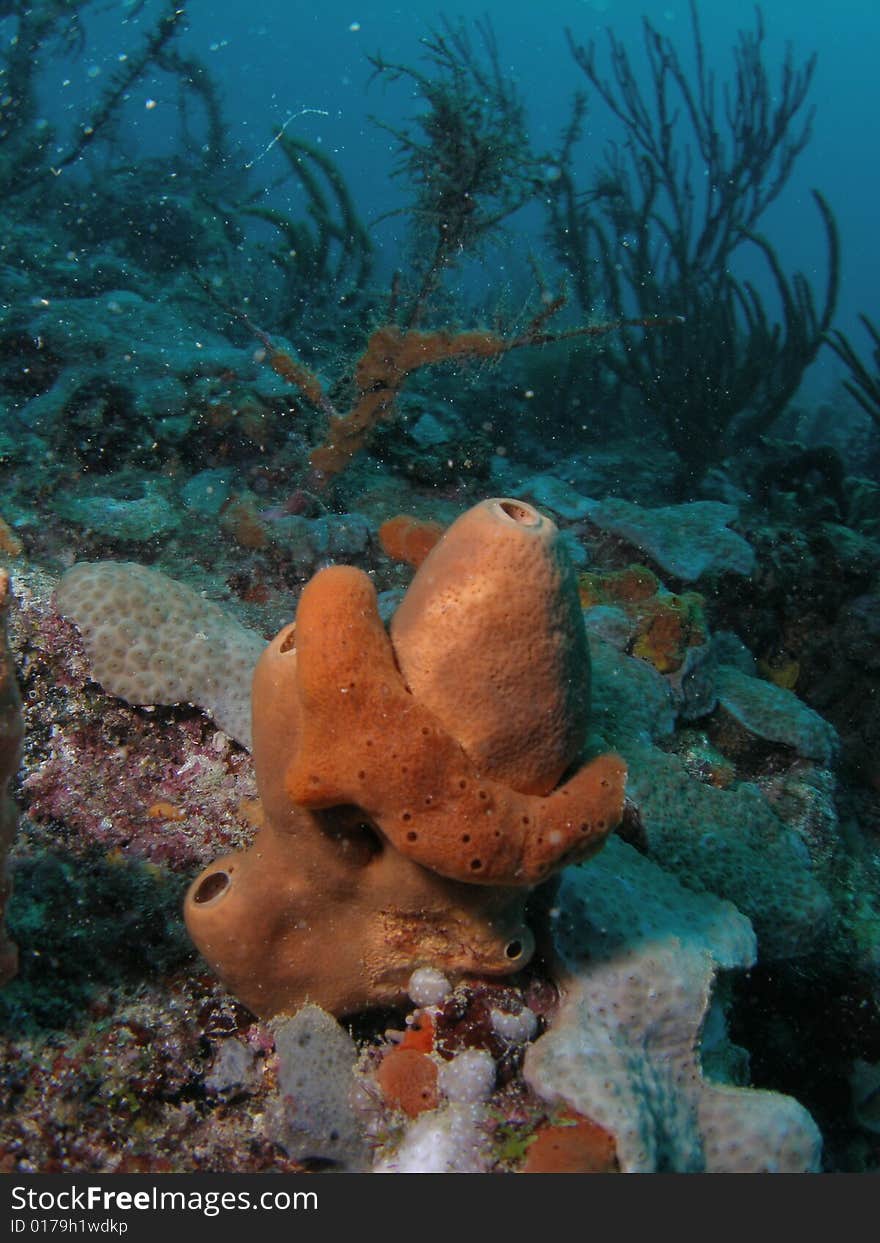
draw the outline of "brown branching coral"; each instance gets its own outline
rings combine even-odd
[[[667,322],[661,317],[588,324],[554,333],[548,330],[546,322],[566,304],[562,294],[547,304],[522,331],[506,335],[487,329],[456,330],[449,328],[404,330],[393,324],[385,324],[373,331],[353,369],[354,398],[345,414],[336,412],[315,373],[274,345],[263,333],[257,332],[267,349],[267,360],[272,369],[301,391],[303,396],[330,416],[324,441],[311,452],[310,459],[319,483],[340,472],[363,447],[376,424],[394,415],[396,400],[408,377],[416,371],[454,360],[496,360],[517,349],[584,337],[598,337],[618,330],[623,324],[653,326]]]
[[[580,755],[589,699],[589,664],[576,587],[552,523],[521,502],[493,499],[462,516],[424,561],[390,639],[379,618],[374,587],[363,572],[339,565],[319,572],[302,593],[295,626],[284,628],[259,660],[253,685],[254,755],[266,822],[250,850],[218,860],[193,883],[184,908],[189,929],[200,949],[235,994],[259,1014],[271,1014],[310,999],[338,1014],[401,1000],[410,973],[420,965],[436,965],[451,974],[508,975],[526,964],[534,947],[524,910],[530,889],[567,862],[595,854],[621,816],[626,766],[617,755],[597,755],[557,788],[558,779]]]
[[[276,345],[241,312],[231,311],[264,343],[268,364],[329,418],[326,435],[310,456],[316,488],[343,470],[364,445],[377,424],[394,416],[397,399],[409,376],[428,367],[455,361],[497,360],[514,350],[577,338],[598,337],[628,325],[653,326],[672,322],[660,313],[551,331],[547,326],[568,304],[564,290],[552,296],[536,271],[538,309],[524,326],[506,332],[488,328],[424,327],[445,272],[480,247],[540,189],[539,164],[526,135],[523,104],[514,84],[503,73],[491,26],[478,23],[483,55],[473,46],[465,26],[448,24],[423,41],[428,67],[424,70],[387,62],[379,55],[370,58],[378,77],[411,82],[426,107],[411,128],[389,128],[398,143],[398,173],[408,179],[414,195],[409,206],[416,242],[412,271],[405,277],[395,274],[387,317],[371,331],[361,352],[337,385],[349,399],[347,409],[337,409],[316,373]],[[328,279],[337,290],[340,274],[327,275],[329,246],[334,240],[340,248],[340,266],[360,256],[356,284],[363,285],[368,273],[369,246],[337,170],[324,154],[282,134],[278,141],[309,196],[313,228],[296,225],[261,207],[248,209],[283,230],[298,264],[314,263],[314,280]],[[334,223],[328,199],[318,182],[317,171],[330,188],[341,224]]]

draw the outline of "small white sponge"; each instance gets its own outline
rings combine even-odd
[[[488,1100],[494,1090],[496,1078],[496,1065],[490,1053],[483,1049],[467,1048],[440,1067],[438,1078],[441,1091],[448,1100],[461,1104],[474,1104]]]

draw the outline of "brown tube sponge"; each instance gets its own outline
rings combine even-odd
[[[528,795],[483,774],[460,744],[406,686],[395,663],[395,654],[378,613],[375,590],[366,573],[340,565],[322,571],[306,586],[300,601],[296,627],[297,693],[301,714],[298,744],[284,784],[294,805],[317,810],[351,803],[362,809],[398,851],[443,876],[484,884],[534,884],[569,859],[582,858],[597,849],[614,823],[622,766],[618,757],[600,756],[548,797]],[[541,730],[529,731],[540,747]],[[487,713],[495,724],[493,703]]]
[[[332,567],[317,574],[302,592],[295,625],[284,628],[261,656],[253,682],[253,749],[266,822],[250,850],[218,860],[193,883],[184,910],[193,939],[233,992],[262,1016],[313,1001],[338,1015],[401,1000],[413,969],[431,964],[454,976],[470,973],[505,975],[526,965],[534,944],[523,917],[529,889],[565,863],[595,853],[621,815],[626,768],[618,756],[598,756],[557,789],[551,787],[582,744],[583,701],[571,692],[572,682],[584,689],[583,673],[575,671],[578,638],[568,600],[543,598],[577,591],[555,543],[555,529],[526,505],[513,512],[489,510],[485,577],[497,576],[502,587],[486,585],[485,643],[495,646],[497,626],[510,638],[523,628],[531,578],[535,638],[508,645],[509,658],[522,672],[532,700],[515,706],[516,668],[510,672],[504,692],[517,719],[497,753],[517,775],[516,785],[497,767],[477,758],[481,733],[502,733],[493,679],[472,699],[476,725],[461,704],[454,732],[406,681],[378,612],[375,589],[367,575],[351,567]],[[459,678],[488,676],[484,655],[475,650],[469,667],[465,633],[479,646],[477,593],[463,595],[463,623],[450,599],[446,627],[434,627],[434,644],[460,651]],[[521,618],[514,627],[498,602],[509,583]],[[479,517],[470,545],[467,575],[480,557]],[[532,662],[543,663],[541,699],[527,669]],[[543,741],[544,722],[553,721],[554,744]],[[541,753],[540,763],[528,762],[529,742]],[[520,567],[516,582],[509,580],[510,561]],[[471,750],[461,744],[458,728],[471,738]],[[521,525],[532,531],[522,552]],[[499,546],[511,540],[510,560]]]
[[[590,703],[590,661],[574,573],[554,523],[525,502],[497,497],[480,503],[456,520],[422,563],[393,619],[391,633],[397,660],[410,691],[458,740],[481,771],[523,792],[548,793],[575,759],[585,735]]]

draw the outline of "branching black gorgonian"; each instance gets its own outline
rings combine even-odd
[[[533,197],[539,187],[539,160],[532,153],[526,129],[524,108],[516,88],[502,70],[493,30],[488,22],[475,22],[481,46],[476,49],[463,22],[454,26],[445,20],[441,29],[422,40],[427,66],[425,71],[386,61],[379,53],[369,58],[377,76],[413,83],[424,107],[410,127],[397,128],[380,121],[376,122],[396,138],[398,159],[394,174],[406,179],[413,191],[413,200],[407,209],[413,218],[420,257],[417,284],[407,306],[406,318],[410,327],[419,319],[442,274],[461,255],[472,253],[501,223]]]
[[[579,46],[569,33],[570,51],[593,91],[623,127],[620,142],[609,147],[591,183],[577,187],[575,149],[585,114],[586,96],[578,95],[557,161],[559,175],[549,188],[549,237],[557,256],[567,269],[584,311],[603,304],[615,316],[679,315],[667,330],[640,336],[626,329],[603,357],[607,367],[642,399],[645,409],[657,417],[681,462],[680,492],[691,493],[706,470],[731,447],[767,430],[797,390],[801,377],[818,352],[833,315],[839,280],[839,243],[832,210],[821,194],[813,192],[827,241],[828,272],[824,291],[818,297],[803,273],[786,274],[771,244],[757,231],[766,208],[779,196],[810,135],[811,113],[805,110],[816,58],[797,66],[789,49],[775,78],[764,64],[764,23],[757,9],[755,28],[737,33],[731,79],[721,85],[706,60],[696,4],[690,0],[693,64],[687,68],[670,38],[643,20],[647,74],[638,73],[629,49],[608,31],[609,76],[602,75],[595,41]],[[749,247],[760,253],[779,306],[776,316],[754,282],[734,275],[735,259]]]

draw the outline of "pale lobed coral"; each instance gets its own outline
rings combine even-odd
[[[793,747],[802,756],[813,759],[826,766],[831,764],[839,749],[839,740],[835,728],[801,700],[790,690],[766,680],[751,676],[734,666],[720,664],[714,678],[719,704],[749,732],[758,737]]]
[[[524,1069],[526,1081],[541,1098],[569,1107],[600,1124],[615,1136],[620,1167],[623,1172],[804,1172],[819,1170],[822,1138],[809,1113],[790,1097],[711,1080],[701,1066],[701,1048],[718,971],[752,966],[757,948],[749,922],[729,903],[684,889],[675,879],[616,838],[590,866],[565,872],[556,906],[555,943],[564,963],[564,1000],[552,1027],[528,1049]],[[723,1027],[717,1041],[727,1042]]]
[[[91,662],[93,675],[106,691],[136,705],[192,703],[206,710],[224,732],[248,748],[251,736],[250,684],[253,668],[266,643],[261,636],[242,625],[216,605],[186,585],[134,562],[79,562],[60,579],[56,599],[59,612],[78,627]]]
[[[596,504],[590,511],[589,520],[601,529],[619,536],[649,555],[660,568],[676,578],[688,583],[695,582],[706,574],[731,573],[748,576],[755,567],[755,553],[748,541],[728,527],[739,516],[735,506],[715,501],[697,501],[677,505],[649,508],[617,498],[610,498]]]

